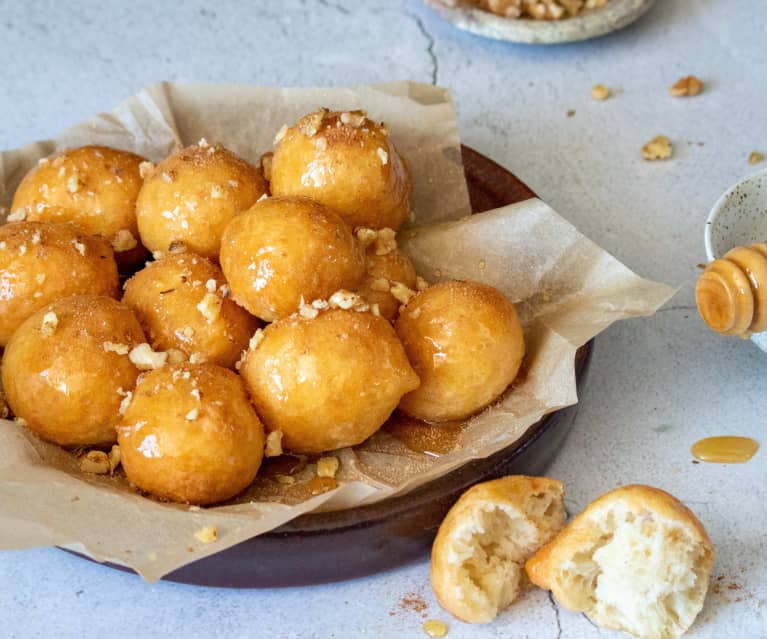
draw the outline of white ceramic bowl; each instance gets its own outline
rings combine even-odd
[[[707,220],[704,237],[706,253],[709,261],[719,258],[732,248],[767,241],[767,168],[744,179],[724,193],[714,205]],[[767,353],[767,331],[752,335],[751,340],[761,349]]]

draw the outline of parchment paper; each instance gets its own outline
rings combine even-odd
[[[154,501],[131,490],[123,476],[108,477],[82,474],[72,454],[41,441],[14,422],[0,419],[0,549],[14,549],[44,545],[69,547],[97,559],[127,565],[151,582],[186,564],[273,529],[303,513],[363,505],[405,492],[434,479],[472,459],[485,457],[511,444],[545,414],[577,402],[573,364],[576,349],[618,319],[650,315],[672,295],[672,288],[642,279],[582,235],[538,198],[468,218],[470,206],[461,163],[456,119],[448,90],[428,85],[406,82],[363,87],[326,89],[267,89],[243,86],[158,84],[143,90],[110,113],[94,117],[57,137],[0,154],[0,205],[8,207],[17,183],[37,160],[58,148],[94,143],[128,149],[159,161],[175,148],[204,138],[221,142],[254,163],[270,146],[278,128],[321,106],[344,109],[366,108],[373,119],[386,121],[396,146],[410,163],[414,178],[414,226],[400,234],[400,244],[410,253],[420,274],[429,280],[474,279],[498,287],[516,303],[524,325],[528,350],[523,377],[500,403],[471,419],[457,437],[455,449],[437,457],[412,450],[384,429],[362,445],[335,453],[341,461],[338,489],[306,499],[307,494],[264,475],[245,494],[225,505],[202,509]],[[194,532],[212,523],[220,537],[207,546],[194,539]],[[311,464],[296,475],[298,485],[316,472]]]

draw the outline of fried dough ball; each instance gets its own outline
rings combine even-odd
[[[389,138],[385,126],[369,120],[364,111],[338,112],[321,109],[316,112],[306,115],[293,126],[282,130],[277,137],[277,145],[271,164],[271,192],[275,195],[298,195],[310,197],[338,211],[351,227],[386,228],[398,229],[409,216],[412,183],[408,168]]]
[[[525,352],[523,332],[514,305],[498,289],[475,282],[449,281],[432,286],[414,296],[400,314],[395,324],[396,331],[403,343],[409,359],[421,380],[420,388],[403,397],[400,407],[405,413],[422,420],[438,422],[465,418],[485,407],[501,395],[517,375]]]
[[[2,381],[9,404],[16,415],[26,420],[29,428],[42,438],[60,445],[100,445],[113,443],[116,439],[115,426],[118,422],[121,403],[134,387],[139,371],[130,360],[129,353],[133,347],[145,341],[141,326],[130,308],[109,297],[89,296],[74,296],[57,301],[31,315],[13,335],[5,350],[2,363]]]
[[[69,149],[41,160],[22,180],[14,196],[11,211],[17,214],[22,211],[28,221],[51,222],[74,222],[87,233],[101,236],[109,241],[115,253],[115,258],[121,269],[127,270],[141,262],[147,251],[139,244],[135,210],[136,201],[142,182],[139,166],[145,159],[130,152],[95,145]]]
[[[381,315],[390,320],[395,318],[402,302],[390,291],[399,284],[411,290],[416,288],[417,282],[417,277],[415,269],[409,257],[404,252],[397,248],[392,249],[381,255],[376,254],[375,246],[370,246],[367,250],[367,272],[357,292],[371,305],[377,304]]]
[[[181,242],[191,250],[205,257],[217,259],[222,233],[231,219],[254,204],[266,191],[267,185],[257,168],[248,163],[220,145],[210,145],[203,139],[198,144],[187,147],[171,155],[147,173],[136,204],[138,227],[144,245],[152,251],[166,252],[175,243]]]
[[[220,259],[223,271],[231,287],[234,300],[253,314],[266,321],[272,321],[289,315],[299,309],[302,299],[307,302],[328,297],[340,289],[354,290],[361,280],[365,271],[364,252],[349,228],[337,214],[321,204],[306,198],[274,197],[259,202],[245,213],[233,219],[226,229],[222,240]]]
[[[19,325],[34,312],[55,300],[77,294],[92,294],[116,297],[119,290],[118,273],[112,250],[104,239],[88,235],[72,224],[51,224],[35,222],[15,222],[0,226],[0,346],[5,345]]]
[[[370,313],[336,309],[322,312],[312,319],[295,316],[275,322],[254,338],[241,367],[241,372],[259,414],[269,431],[283,431],[283,448],[296,453],[319,453],[361,443],[379,429],[396,407],[402,395],[418,387],[419,381],[407,360],[405,353],[389,322]]]
[[[121,460],[128,479],[140,488],[158,497],[184,503],[209,504],[225,500],[239,493],[253,481],[261,464],[265,441],[264,429],[248,398],[241,379],[233,372],[213,364],[183,364],[158,369],[142,375],[118,427],[118,440],[121,450]]]
[[[228,287],[220,269],[208,259],[191,253],[170,254],[150,264],[126,282],[123,301],[134,309],[153,347],[160,350],[178,349],[189,357],[194,354],[206,361],[232,368],[260,322],[228,297]]]

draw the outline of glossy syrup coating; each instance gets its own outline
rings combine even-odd
[[[517,375],[525,352],[523,332],[514,305],[497,289],[477,282],[450,281],[434,285],[416,295],[401,312],[395,324],[395,329],[404,346],[411,364],[421,379],[421,386],[403,398],[400,407],[405,413],[423,420],[436,422],[463,419],[482,409],[500,396]]]
[[[146,252],[139,240],[135,209],[136,200],[142,183],[139,166],[145,159],[133,153],[102,146],[84,146],[63,151],[42,160],[23,178],[15,193],[11,209],[15,213],[23,209],[26,220],[44,222],[74,222],[87,233],[104,237],[112,245],[119,268],[127,270],[141,262]]]
[[[142,375],[118,428],[118,442],[121,448],[123,466],[129,480],[142,489],[158,497],[174,501],[197,504],[211,504],[233,497],[247,487],[254,479],[261,463],[265,441],[264,429],[246,394],[242,381],[235,373],[213,364],[194,364],[184,363],[155,370]]]
[[[5,345],[20,324],[37,310],[58,299],[73,295],[84,294],[106,295],[116,297],[119,291],[118,271],[111,248],[105,239],[87,234],[73,224],[52,224],[36,222],[15,222],[0,226],[0,346]]]
[[[391,292],[391,286],[399,283],[412,290],[416,288],[417,274],[411,260],[404,252],[397,248],[391,250],[382,255],[377,255],[375,244],[367,248],[367,267],[366,274],[358,289],[359,294],[371,305],[377,304],[381,315],[390,321],[396,317],[402,303]]]
[[[321,109],[304,117],[278,137],[277,144],[271,163],[271,192],[275,195],[297,195],[310,197],[338,211],[351,227],[386,228],[398,229],[410,215],[410,199],[412,183],[408,168],[391,141],[384,125],[376,123],[366,117],[363,111],[339,112]]]
[[[139,371],[130,360],[128,353],[135,346],[146,341],[141,326],[130,308],[109,297],[89,296],[74,296],[57,301],[34,313],[19,327],[6,347],[2,363],[2,380],[8,402],[15,414],[27,421],[28,427],[43,439],[61,445],[98,445],[114,443],[116,437],[115,426],[119,419],[120,406],[126,395],[134,387]]]
[[[123,301],[134,309],[154,349],[159,350],[177,349],[189,356],[199,354],[207,361],[226,367],[233,367],[259,324],[258,320],[229,298],[228,287],[220,268],[211,261],[190,252],[170,255],[150,263],[126,282]]]
[[[220,145],[210,145],[202,139],[198,144],[187,147],[170,156],[147,173],[137,200],[136,209],[139,231],[144,245],[152,251],[164,253],[175,243],[182,242],[193,252],[217,260],[222,232],[231,219],[254,204],[266,192],[267,186],[258,169]]]
[[[283,448],[296,453],[319,453],[361,443],[379,429],[396,407],[403,394],[416,388],[419,382],[391,325],[384,319],[367,312],[337,309],[323,312],[311,319],[295,316],[273,323],[264,330],[262,337],[247,354],[241,368],[241,372],[259,414],[269,431],[283,431]]]
[[[226,229],[222,241],[220,259],[223,271],[231,287],[234,300],[259,318],[269,322],[284,317],[298,310],[302,298],[307,303],[317,299],[325,299],[340,289],[354,290],[365,274],[365,261],[363,249],[355,239],[350,228],[337,214],[320,203],[304,198],[287,197],[283,198],[272,197],[257,203],[245,213],[233,219]]]

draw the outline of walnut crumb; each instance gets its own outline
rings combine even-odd
[[[211,188],[211,197],[214,199],[220,199],[224,197],[224,190],[220,185],[214,184]]]
[[[418,308],[414,309],[409,315],[411,319],[417,319],[421,314],[422,310],[419,306]]]
[[[52,311],[45,314],[42,321],[41,328],[41,333],[45,336],[52,336],[58,326],[59,322],[58,318],[55,312]]]
[[[390,281],[386,278],[377,278],[372,281],[369,286],[370,290],[380,292],[389,292],[391,285]]]
[[[207,356],[200,352],[195,352],[190,355],[189,359],[189,363],[194,364],[201,364],[207,362]]]
[[[75,173],[68,178],[67,183],[67,190],[71,193],[75,193],[80,190],[82,184],[77,173]]]
[[[124,415],[126,411],[132,400],[133,395],[132,391],[126,391],[122,388],[118,388],[117,393],[118,395],[123,397],[118,409],[118,414],[122,416]]]
[[[148,343],[141,343],[133,348],[129,353],[129,360],[140,370],[152,370],[160,368],[166,364],[168,356],[166,352],[155,352]]]
[[[403,305],[408,303],[412,297],[416,295],[416,291],[414,291],[401,282],[394,282],[391,287],[390,292],[395,299],[397,299]]]
[[[277,457],[283,454],[282,442],[283,432],[279,430],[268,433],[266,440],[265,451],[264,455],[267,457]]]
[[[198,419],[199,417],[199,410],[198,408],[194,408],[187,412],[185,416],[185,420],[188,421],[194,421]]]
[[[196,145],[200,148],[205,148],[203,149],[209,148],[209,144],[205,137],[201,137]]]
[[[591,92],[592,97],[596,100],[601,101],[607,100],[611,95],[611,90],[607,87],[601,84],[597,84],[592,87]]]
[[[84,257],[86,252],[86,248],[84,244],[81,242],[77,240],[72,240],[72,244],[76,250],[80,253],[80,255]]]
[[[107,341],[102,344],[103,351],[108,352],[113,352],[119,355],[127,355],[130,351],[130,347],[126,344],[120,343],[116,343],[109,341]]]
[[[111,242],[112,247],[115,252],[125,252],[133,249],[139,244],[129,229],[120,229],[115,235]]]
[[[669,139],[665,136],[661,135],[655,137],[655,138],[643,146],[641,150],[643,158],[648,161],[663,160],[670,158],[672,154],[672,146]]]
[[[87,473],[96,474],[106,474],[110,473],[111,467],[109,457],[105,452],[98,450],[89,451],[79,459],[80,470]]]
[[[384,166],[388,164],[388,154],[386,150],[381,147],[377,147],[377,154],[381,161],[382,165],[384,165]]]
[[[173,348],[169,348],[166,352],[168,357],[167,362],[172,365],[183,363],[187,361],[187,355],[182,351],[178,349]]]
[[[420,276],[417,276],[416,281],[416,290],[420,292],[421,291],[426,290],[430,285],[428,281],[424,278]]]
[[[306,319],[313,319],[317,317],[320,311],[311,304],[306,304],[302,296],[301,298],[298,311],[299,316]]]
[[[223,301],[217,294],[208,292],[196,306],[197,310],[203,315],[208,323],[211,323],[219,317]]]
[[[371,229],[363,227],[356,229],[355,236],[362,246],[365,249],[373,243],[377,239],[378,235],[378,231]]]
[[[333,456],[329,456],[325,457],[321,457],[317,462],[317,476],[331,478],[335,477],[339,467],[339,461],[337,457]]]
[[[288,130],[287,124],[283,124],[275,136],[273,142],[275,146],[279,144],[284,137]]]
[[[39,230],[35,230],[31,242],[34,245],[39,245],[41,240],[41,235]]]
[[[310,138],[317,134],[328,111],[324,108],[322,108],[316,112],[306,116],[299,122],[298,127],[300,133]]]
[[[339,117],[340,121],[345,125],[355,128],[360,128],[365,122],[367,114],[365,110],[353,110],[355,111],[342,112]]]
[[[375,254],[378,256],[386,255],[392,251],[397,249],[396,232],[390,228],[384,228],[379,230],[375,243]]]
[[[146,179],[150,172],[155,168],[155,164],[150,161],[144,161],[139,164],[139,174],[142,179]]]
[[[364,312],[370,309],[369,305],[359,294],[343,289],[341,289],[332,294],[327,301],[330,308],[338,308],[346,310],[350,309],[359,312]]]
[[[748,160],[749,164],[754,165],[764,160],[764,155],[757,151],[753,151],[748,155]]]
[[[27,216],[26,209],[20,208],[15,211],[9,214],[6,219],[7,222],[11,222],[24,221]]]
[[[701,93],[703,88],[703,83],[696,77],[691,75],[680,79],[670,88],[670,95],[677,97],[690,97],[695,96]]]
[[[218,533],[216,527],[212,525],[208,525],[201,528],[194,533],[194,537],[201,543],[208,544],[216,541],[218,537]]]
[[[252,351],[256,350],[258,346],[264,338],[264,333],[263,329],[258,328],[255,332],[253,336],[249,339],[248,349]]]

